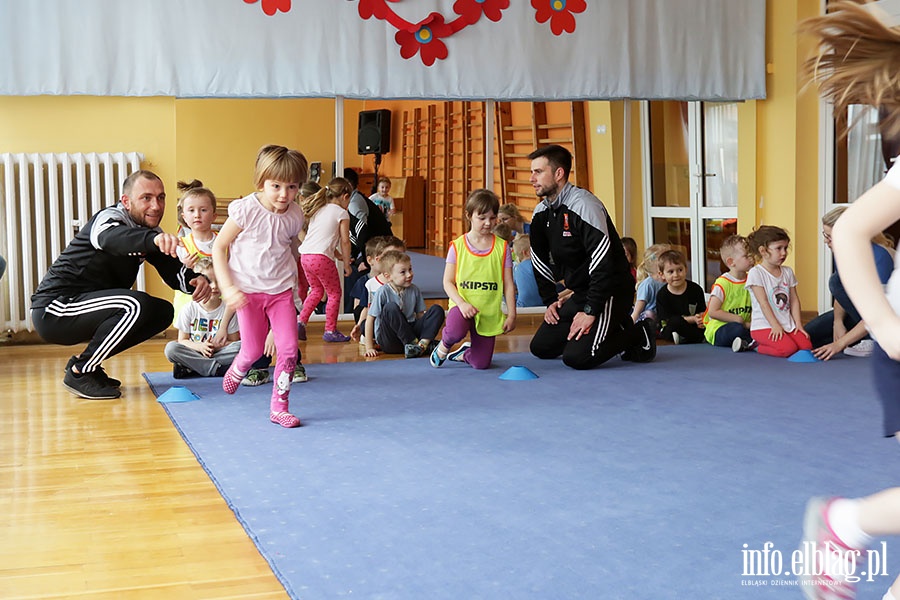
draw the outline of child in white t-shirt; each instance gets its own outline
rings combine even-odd
[[[386,177],[379,177],[377,185],[376,193],[372,194],[369,198],[384,214],[389,223],[395,211],[395,204],[394,200],[390,195],[390,190],[392,186],[391,180]]]
[[[164,349],[166,358],[173,363],[173,376],[178,379],[194,376],[222,377],[240,350],[239,331],[238,322],[231,310],[226,316],[226,306],[221,299],[212,266],[212,260],[208,257],[203,257],[195,262],[193,270],[209,278],[212,294],[205,302],[192,301],[185,305],[176,317],[175,326],[178,330],[178,341],[169,342]],[[216,335],[222,330],[227,334],[223,336]]]
[[[757,351],[762,354],[786,358],[801,350],[813,350],[809,336],[802,326],[800,301],[796,289],[798,283],[792,269],[783,264],[788,254],[790,238],[785,230],[774,226],[762,225],[748,235],[751,250],[761,261],[748,271],[745,287],[751,292],[752,312],[750,329],[752,338],[758,343]]]

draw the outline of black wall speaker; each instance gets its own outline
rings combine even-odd
[[[362,111],[359,114],[358,133],[358,154],[362,155],[371,154],[386,154],[390,152],[391,116],[391,111],[386,109]]]

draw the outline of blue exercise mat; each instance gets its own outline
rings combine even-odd
[[[800,538],[804,505],[812,495],[861,496],[896,484],[900,455],[896,442],[881,438],[880,406],[872,389],[869,360],[842,357],[814,367],[760,355],[698,345],[661,347],[656,362],[636,365],[615,359],[597,369],[580,372],[524,354],[499,354],[492,368],[481,372],[453,362],[433,370],[424,359],[306,366],[311,380],[292,388],[291,407],[305,425],[289,431],[267,421],[270,387],[242,388],[232,397],[222,393],[219,379],[193,379],[185,383],[201,397],[197,401],[162,405],[292,598],[389,598],[393,599],[546,598],[628,599],[801,598],[794,576],[763,574],[758,557],[779,555],[787,570]],[[887,539],[889,575],[861,581],[859,599],[880,599],[900,567],[894,539]],[[525,366],[540,377],[529,381],[504,381],[497,377],[513,366]],[[176,383],[167,372],[145,375],[157,395]]]

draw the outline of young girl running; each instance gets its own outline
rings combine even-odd
[[[325,293],[327,293],[326,313],[326,324],[323,340],[327,342],[347,342],[351,338],[337,331],[337,320],[342,298],[341,282],[334,259],[344,261],[344,277],[351,273],[350,256],[349,215],[347,208],[353,190],[349,182],[342,178],[335,178],[325,187],[302,201],[303,214],[309,219],[308,231],[300,248],[301,264],[310,284],[310,290],[299,315],[297,328],[300,339],[305,339],[308,320]]]
[[[790,238],[786,231],[778,227],[763,225],[750,233],[748,240],[752,252],[760,259],[760,263],[750,269],[744,286],[751,291],[752,312],[750,332],[752,337],[758,344],[758,353],[785,358],[800,350],[811,350],[812,346],[807,333],[801,326],[801,305],[796,289],[798,282],[791,268],[783,265],[788,253]]]
[[[237,311],[242,337],[241,350],[223,378],[223,388],[226,393],[233,394],[252,365],[263,354],[266,337],[271,325],[277,356],[274,385],[270,403],[270,420],[284,427],[296,427],[301,424],[299,419],[289,412],[289,395],[298,349],[295,326],[296,314],[293,296],[297,276],[296,254],[304,219],[301,209],[294,201],[302,181],[307,178],[308,162],[299,151],[269,144],[261,149],[256,159],[255,184],[259,191],[231,203],[228,208],[229,215],[213,247],[214,266],[221,292],[227,304]]]
[[[458,362],[466,362],[476,369],[487,369],[491,363],[496,336],[514,330],[516,319],[515,286],[513,278],[513,265],[509,244],[492,233],[500,205],[498,196],[489,190],[481,189],[472,192],[467,199],[465,211],[471,230],[454,241],[448,251],[443,279],[444,288],[449,298],[449,309],[441,341],[433,350],[430,360],[432,367],[440,367],[446,359]],[[471,340],[452,353],[451,348],[469,333]],[[502,310],[502,299],[505,299],[508,313],[505,317]]]
[[[192,269],[200,258],[211,258],[213,244],[216,234],[212,227],[216,214],[216,198],[212,191],[205,187],[201,181],[195,179],[190,182],[179,181],[177,187],[181,194],[176,204],[176,218],[180,226],[180,244],[176,249],[177,255],[184,265]],[[191,302],[191,295],[176,291],[173,300],[175,317],[176,321],[182,309]],[[224,343],[226,336],[216,336],[218,340]]]
[[[875,387],[882,404],[884,435],[900,440],[900,404],[897,393],[900,385],[900,264],[895,266],[886,288],[881,285],[870,241],[890,224],[900,219],[900,162],[894,162],[884,179],[855,201],[833,226],[832,243],[842,283],[877,344],[872,356]],[[829,4],[830,14],[807,21],[804,28],[819,40],[819,56],[808,63],[808,72],[816,75],[823,95],[834,104],[834,114],[846,114],[848,104],[858,104],[888,107],[881,114],[884,134],[895,140],[900,131],[900,111],[897,104],[886,101],[896,95],[896,63],[900,50],[895,23],[882,23],[877,13],[856,2],[839,1]],[[846,577],[846,557],[852,551],[863,555],[875,536],[900,535],[900,488],[895,487],[858,499],[832,498],[813,498],[807,506],[804,524],[804,543],[813,543],[821,558],[811,571],[823,575],[800,577],[807,598],[819,600],[856,598],[855,584]],[[900,580],[899,576],[884,595],[882,600],[900,600]]]

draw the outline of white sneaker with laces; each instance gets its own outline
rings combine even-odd
[[[857,357],[868,357],[873,353],[875,342],[871,339],[862,339],[854,345],[847,347],[844,351],[845,355]]]

